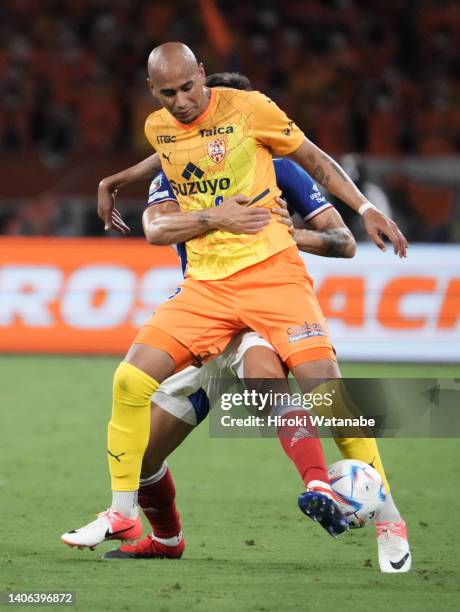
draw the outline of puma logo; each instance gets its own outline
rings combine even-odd
[[[108,450],[108,454],[119,462],[121,462],[122,461],[118,458],[126,454],[125,452],[121,453],[117,455],[110,452],[112,451]]]

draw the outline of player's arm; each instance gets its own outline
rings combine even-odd
[[[362,215],[366,231],[370,237],[383,252],[386,248],[381,236],[387,237],[393,245],[394,253],[402,257],[406,257],[407,241],[395,223],[370,203],[360,191],[338,163],[305,137],[300,146],[293,152],[288,155],[312,175],[312,177],[351,208]]]
[[[181,212],[178,203],[174,200],[169,200],[149,206],[143,213],[142,222],[145,235],[148,242],[154,245],[169,245],[183,242],[212,230],[223,230],[238,234],[254,234],[260,232],[270,221],[270,211],[262,208],[249,208],[243,205],[249,203],[249,198],[241,195],[236,195],[224,200],[219,206],[195,212]]]
[[[308,221],[307,224],[311,229],[299,229],[295,228],[292,235],[297,244],[299,250],[321,256],[343,258],[350,258],[354,256],[356,252],[356,243],[351,232],[344,222],[341,216],[335,208],[330,207]]]
[[[385,245],[381,237],[385,236],[392,242],[395,253],[402,257],[406,256],[407,241],[395,223],[370,203],[354,184],[340,166],[330,157],[305,137],[301,131],[273,101],[258,92],[252,92],[251,96],[254,102],[253,132],[257,140],[271,149],[272,153],[289,157],[295,161],[315,179],[354,210],[363,215],[364,223],[367,233],[379,248],[385,251]]]
[[[169,245],[187,241],[212,229],[216,229],[212,221],[212,217],[205,211],[187,213],[181,212],[178,203],[172,200],[170,200],[148,207],[144,212],[142,218],[142,222],[144,233],[149,244],[156,245]]]
[[[353,257],[357,248],[352,234],[343,221],[340,215],[326,199],[308,173],[293,161],[284,158],[273,160],[277,184],[283,193],[283,197],[288,201],[290,210],[297,214],[302,221],[297,225],[295,231],[293,224],[290,230],[300,250],[317,255],[336,257]],[[278,200],[279,207],[272,212],[277,212],[281,220],[289,226],[291,222],[287,206],[283,199]]]
[[[304,222],[306,228],[295,228],[286,203],[282,198],[277,198],[277,207],[273,207],[271,211],[279,216],[279,221],[287,225],[298,247],[302,251],[321,256],[343,258],[352,258],[356,252],[356,243],[351,232],[336,209],[330,206],[309,220]]]
[[[98,189],[97,204],[97,214],[104,223],[106,231],[112,229],[124,234],[129,233],[130,229],[123,220],[119,211],[114,208],[115,200],[118,189],[126,185],[150,179],[155,174],[161,170],[161,164],[159,155],[155,153],[137,164],[126,169],[118,173],[105,178],[100,181]]]

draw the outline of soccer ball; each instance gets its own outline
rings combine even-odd
[[[331,486],[337,497],[338,505],[346,517],[351,528],[361,528],[374,522],[375,518],[385,501],[385,491],[382,479],[378,472],[371,466],[361,461],[352,459],[339,461],[331,465],[328,470]]]

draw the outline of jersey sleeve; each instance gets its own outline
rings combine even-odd
[[[289,119],[285,114],[270,98],[259,92],[251,92],[254,99],[253,133],[256,140],[270,148],[274,154],[283,156],[288,155],[298,149],[302,143],[304,138],[304,134],[293,121]]]
[[[293,161],[288,159],[275,159],[274,164],[277,183],[282,192],[284,198],[287,200],[288,206],[292,211],[300,215],[306,222],[324,210],[332,206],[324,196],[317,185],[306,171]]]
[[[166,201],[171,201],[177,202],[176,197],[168,180],[165,174],[161,171],[152,181],[149,188],[148,197],[146,207]]]
[[[144,126],[144,131],[146,138],[155,151],[156,149],[155,134],[156,130],[155,125],[155,117],[156,113],[154,112],[149,115],[146,120]]]

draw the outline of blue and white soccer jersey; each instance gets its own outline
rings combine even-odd
[[[229,344],[220,356],[208,362],[200,368],[190,366],[166,379],[152,396],[152,400],[165,411],[193,426],[197,425],[206,418],[209,411],[219,400],[224,390],[219,381],[224,379],[243,378],[244,374],[243,356],[250,347],[261,346],[274,350],[269,343],[254,332],[240,332]]]
[[[296,213],[306,222],[325,210],[332,207],[311,177],[306,171],[297,164],[291,160],[286,158],[277,158],[273,160],[275,171],[277,184],[281,190],[283,198],[287,201],[289,212]]]
[[[146,206],[149,206],[163,202],[177,199],[172,191],[171,186],[166,176],[163,172],[160,172],[152,181],[149,188],[148,198]]]
[[[219,379],[243,378],[243,358],[246,351],[253,346],[263,346],[274,350],[270,344],[253,331],[239,333],[229,344],[223,353],[200,368],[190,366],[166,379],[152,397],[153,401],[166,411],[193,426],[199,424],[207,415],[211,407],[219,400],[223,390],[219,384]],[[310,176],[294,162],[286,158],[274,159],[276,179],[291,213],[296,213],[306,221],[332,206],[326,199]],[[167,201],[177,201],[176,196],[166,176],[162,172],[151,182],[147,207]],[[177,245],[183,273],[186,269],[186,251],[184,243]]]

